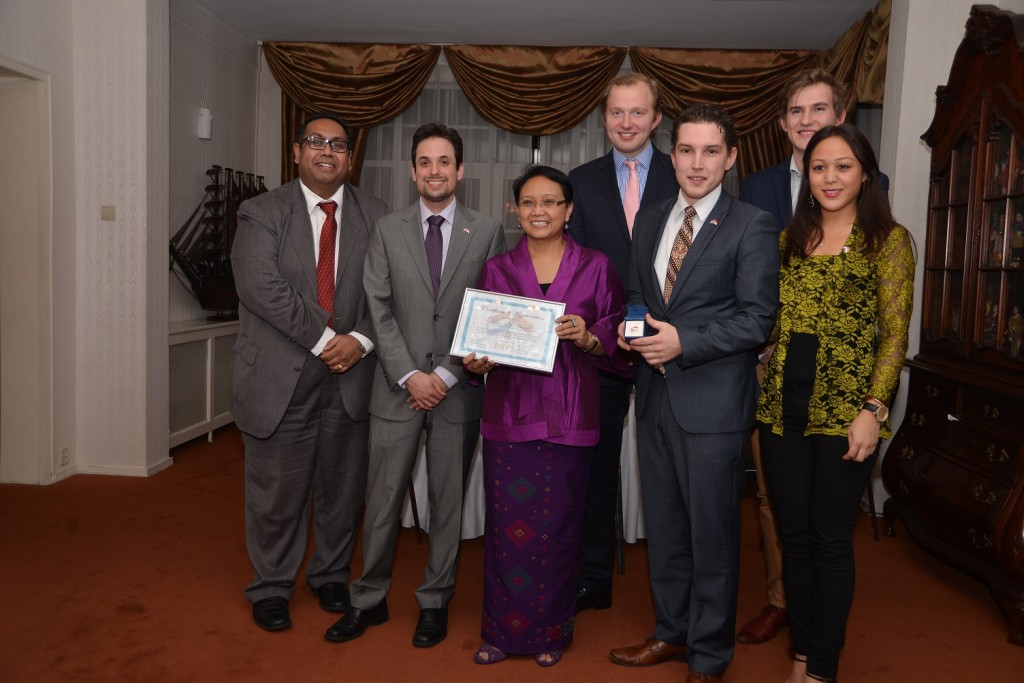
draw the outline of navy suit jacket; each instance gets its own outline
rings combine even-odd
[[[792,202],[790,186],[790,157],[783,162],[764,169],[748,176],[742,181],[739,199],[752,204],[772,214],[777,222],[779,231],[785,228],[792,217]],[[880,178],[882,189],[888,194],[889,178],[882,172]]]
[[[653,262],[666,223],[676,198],[639,210],[635,221],[632,256],[626,280],[626,305],[645,305],[654,319],[670,323],[676,328],[683,353],[665,367],[670,406],[679,426],[691,433],[718,433],[739,431],[753,427],[757,385],[755,374],[757,350],[771,334],[779,301],[779,252],[775,226],[768,213],[723,193],[698,232],[680,270],[668,304],[663,301],[662,289]],[[654,369],[642,362],[635,371],[637,417],[643,416]]]
[[[574,240],[580,245],[600,251],[610,258],[620,278],[624,281],[629,261],[631,241],[618,188],[613,152],[609,151],[606,155],[581,165],[571,171],[569,177],[574,189],[574,207],[569,223],[569,230]],[[653,154],[640,206],[641,210],[646,207],[677,196],[679,188],[669,155],[654,148]]]

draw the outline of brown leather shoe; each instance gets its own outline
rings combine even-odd
[[[670,661],[685,661],[686,647],[663,642],[654,638],[649,638],[641,645],[614,649],[610,653],[610,661],[623,666],[636,667],[651,666]]]
[[[684,683],[717,683],[721,681],[722,677],[703,673],[690,671]]]
[[[759,615],[741,628],[736,639],[740,642],[746,644],[759,644],[771,640],[779,630],[787,625],[787,609],[769,605],[763,609]]]

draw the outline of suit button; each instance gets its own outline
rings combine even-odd
[[[426,354],[426,358],[430,360],[432,360],[434,355],[431,351]]]
[[[433,317],[434,320],[436,321],[440,320],[440,316],[439,314],[435,314]]]
[[[292,369],[296,372],[301,372],[301,366],[296,366]]]

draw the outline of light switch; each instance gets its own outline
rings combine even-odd
[[[112,221],[116,220],[116,207],[113,205],[102,205],[101,207],[100,216],[101,220],[108,221]]]

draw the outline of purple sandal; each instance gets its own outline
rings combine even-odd
[[[563,654],[563,650],[560,649],[535,655],[535,662],[542,667],[549,667],[553,666],[559,662]]]
[[[481,665],[488,665],[498,663],[506,658],[506,654],[499,649],[488,644],[483,644],[472,657],[474,662]]]

